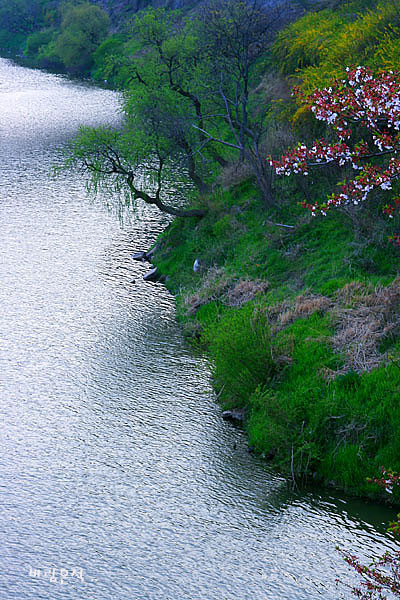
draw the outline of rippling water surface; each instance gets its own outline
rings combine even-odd
[[[247,452],[244,434],[222,421],[210,388],[208,363],[187,349],[174,319],[174,300],[162,286],[144,284],[141,278],[146,267],[129,259],[133,251],[149,248],[164,224],[158,213],[144,211],[139,221],[122,224],[100,204],[88,201],[84,184],[76,174],[53,179],[47,176],[63,142],[71,137],[80,123],[97,124],[119,120],[116,94],[22,67],[0,59],[0,307],[0,542],[0,599],[101,600],[179,600],[338,599],[341,594],[334,579],[352,582],[352,576],[334,549],[339,543],[368,557],[393,543],[384,536],[385,522],[393,515],[381,508],[318,493],[290,494],[277,476]]]

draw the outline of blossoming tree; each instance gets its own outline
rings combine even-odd
[[[325,215],[327,211],[343,205],[357,205],[365,201],[372,192],[378,190],[392,190],[394,181],[400,177],[400,159],[398,155],[400,148],[400,73],[390,71],[374,76],[368,68],[359,66],[355,69],[347,69],[346,79],[336,79],[329,88],[315,90],[310,96],[305,97],[297,87],[294,92],[304,103],[309,104],[316,118],[329,124],[337,138],[336,143],[329,143],[325,140],[316,141],[309,147],[302,143],[277,160],[268,159],[278,175],[290,175],[297,172],[307,176],[311,168],[334,163],[342,167],[347,166],[354,171],[353,176],[340,184],[337,192],[330,195],[325,202],[303,203],[314,215],[319,212]],[[394,198],[384,207],[384,212],[391,218],[400,213],[400,198]],[[400,246],[400,235],[395,234],[389,239]],[[362,131],[366,139],[359,137]]]

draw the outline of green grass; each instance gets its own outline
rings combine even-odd
[[[279,469],[300,481],[316,478],[357,494],[368,495],[381,493],[365,482],[367,477],[379,477],[381,464],[400,472],[400,332],[394,331],[380,340],[381,365],[367,373],[351,370],[345,349],[334,351],[332,340],[339,325],[333,307],[348,308],[355,305],[356,299],[340,300],[341,291],[348,283],[371,294],[376,286],[388,286],[399,273],[400,250],[387,242],[395,224],[381,214],[384,197],[375,195],[368,205],[313,218],[298,203],[322,202],[343,174],[333,167],[324,171],[320,170],[306,178],[300,176],[274,178],[274,193],[280,208],[266,210],[250,178],[226,191],[217,187],[214,193],[197,201],[210,210],[204,219],[175,220],[161,237],[161,247],[156,256],[157,267],[170,277],[167,284],[177,296],[178,316],[187,335],[208,351],[213,361],[214,384],[223,407],[244,407],[249,443]],[[314,71],[323,78],[334,75],[334,68],[326,62],[327,52],[338,57],[353,47],[363,57],[364,48],[375,47],[375,31],[382,31],[371,2],[351,2],[335,13],[327,10],[308,15],[279,34],[273,55],[256,67],[271,74],[277,54],[284,73],[309,74],[304,87],[312,84]],[[242,306],[228,306],[226,288],[244,280],[265,282],[266,291]],[[271,111],[271,119],[281,124],[282,140],[272,140],[280,153],[286,140],[290,141],[288,122],[296,105],[285,100],[285,109],[278,101]],[[322,125],[300,120],[294,121],[295,135],[324,137],[330,134]],[[380,10],[387,22],[394,9],[383,4]],[[203,272],[193,273],[193,265],[196,258],[202,261]],[[301,297],[310,310],[303,314],[296,304]],[[390,52],[396,57],[398,52],[398,30]],[[361,23],[364,27],[361,34],[356,27]],[[340,70],[348,65],[339,60]],[[273,223],[292,225],[289,229]],[[213,279],[206,276],[212,271]]]
[[[250,442],[259,452],[273,456],[274,463],[285,470],[293,469],[297,477],[309,476],[313,471],[326,481],[331,481],[350,492],[369,495],[374,492],[366,481],[366,475],[379,476],[381,464],[400,472],[400,366],[394,363],[360,374],[351,371],[330,382],[323,378],[323,370],[340,368],[343,359],[332,352],[329,343],[329,336],[332,330],[326,317],[315,314],[307,319],[300,319],[285,330],[283,336],[292,342],[292,364],[283,371],[278,379],[266,388],[258,388],[249,399],[250,415],[247,425]]]
[[[311,475],[354,493],[368,495],[377,493],[366,481],[367,476],[378,476],[381,464],[400,471],[400,344],[398,336],[393,335],[381,343],[381,351],[393,355],[388,364],[368,372],[356,373],[350,370],[332,380],[328,374],[342,369],[346,358],[332,350],[331,339],[335,332],[335,325],[328,310],[298,317],[277,330],[270,316],[274,311],[292,307],[299,294],[325,296],[335,303],[336,293],[347,283],[358,281],[369,286],[388,285],[398,273],[399,251],[387,243],[385,229],[391,226],[375,212],[360,214],[362,231],[354,234],[354,220],[338,212],[312,219],[297,204],[297,196],[292,202],[282,201],[282,210],[265,212],[250,181],[228,191],[219,192],[208,199],[210,213],[203,219],[176,219],[161,236],[161,247],[156,256],[156,263],[162,272],[170,276],[167,286],[177,295],[178,316],[187,334],[210,353],[214,366],[214,384],[224,407],[243,407],[247,415],[246,427],[251,445],[283,472],[295,474],[297,481],[308,480]],[[244,278],[268,281],[268,288],[264,294],[241,307],[233,308],[226,305],[223,298],[213,297],[196,311],[188,311],[184,298],[198,292],[205,275],[192,272],[195,258],[202,260],[205,270],[217,266],[230,282]],[[296,226],[294,231],[271,225],[270,221],[291,223]],[[281,182],[276,191],[283,199],[289,196]]]

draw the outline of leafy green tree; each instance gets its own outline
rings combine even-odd
[[[72,5],[68,5],[64,8],[61,26],[61,31],[55,40],[54,51],[68,70],[75,73],[87,73],[92,65],[93,59],[93,53],[106,36],[110,26],[110,21],[108,15],[98,6],[86,2],[76,6]]]
[[[191,216],[203,214],[201,210],[186,210],[173,205],[168,198],[169,183],[175,179],[178,172],[201,192],[209,191],[208,180],[214,164],[210,157],[196,151],[204,135],[193,127],[193,123],[203,123],[203,99],[199,95],[198,58],[198,42],[190,25],[182,22],[175,13],[151,10],[136,18],[132,30],[132,40],[122,61],[120,56],[110,56],[109,71],[112,77],[115,69],[124,68],[130,85],[123,95],[124,124],[120,131],[102,130],[82,130],[80,135],[70,149],[68,164],[80,164],[87,172],[95,189],[101,186],[126,192],[132,200],[141,199],[167,213],[179,216]]]
[[[170,195],[174,196],[175,192],[168,193],[169,184],[173,184],[176,178],[176,153],[170,141],[163,136],[161,131],[159,135],[153,115],[151,117],[151,122],[147,124],[151,131],[146,130],[146,124],[143,120],[143,115],[137,115],[120,130],[109,128],[82,128],[77,136],[66,149],[65,168],[79,168],[90,175],[89,188],[96,193],[99,188],[123,194],[127,204],[133,204],[139,199],[170,215],[188,217],[205,215],[203,210],[186,210],[171,204]]]
[[[162,200],[168,188],[166,184],[171,173],[183,172],[201,193],[208,191],[212,180],[221,165],[226,164],[226,157],[249,162],[268,205],[273,203],[268,168],[258,149],[263,133],[265,111],[254,112],[250,102],[250,88],[255,82],[254,68],[258,59],[270,42],[277,18],[275,12],[264,8],[258,0],[224,0],[210,6],[200,19],[183,19],[178,12],[151,9],[137,16],[132,25],[130,38],[123,55],[109,54],[105,78],[113,78],[123,69],[126,88],[123,95],[124,124],[121,131],[83,131],[75,146],[70,148],[70,164],[80,164],[88,173],[96,190],[99,185],[124,188],[133,199],[140,198],[171,214],[193,216],[193,211],[178,210]],[[152,177],[143,179],[145,164]]]
[[[44,22],[44,10],[47,3],[46,0],[0,0],[0,28],[12,33],[21,33],[28,34],[42,26]]]
[[[271,171],[260,150],[267,123],[267,106],[261,106],[259,97],[256,102],[252,99],[251,90],[258,82],[257,64],[260,58],[269,48],[277,29],[285,17],[280,10],[266,6],[259,0],[217,0],[208,3],[202,10],[198,18],[179,21],[175,14],[159,10],[149,10],[142,16],[136,18],[132,32],[134,41],[131,53],[110,63],[110,74],[112,78],[119,69],[123,70],[130,89],[149,86],[164,91],[165,95],[175,94],[176,105],[180,107],[182,140],[186,147],[186,152],[198,166],[200,156],[225,166],[227,157],[250,165],[267,204],[274,204],[271,186]],[[224,146],[225,157],[220,155]]]

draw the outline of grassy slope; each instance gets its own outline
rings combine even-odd
[[[293,177],[275,181],[275,193],[282,210],[265,211],[250,180],[208,197],[209,216],[198,222],[175,221],[163,235],[156,263],[170,278],[168,284],[177,297],[179,318],[189,337],[207,348],[214,362],[214,381],[223,407],[244,407],[250,445],[298,481],[312,478],[329,482],[359,495],[380,495],[366,480],[366,476],[379,476],[381,465],[400,472],[400,309],[399,250],[386,242],[394,224],[382,217],[382,200],[378,198],[368,206],[351,213],[335,213],[313,219],[298,206],[299,201],[324,198],[340,173],[317,173],[312,183]],[[367,62],[374,70],[397,67],[400,54],[400,13],[396,3],[381,3],[360,14],[361,4],[354,2],[340,10],[308,15],[281,33],[274,50],[280,70],[291,80],[303,81],[305,90],[342,73],[346,64]],[[324,135],[309,114],[287,101],[276,104],[279,120],[293,123],[295,135]],[[196,257],[202,261],[202,272],[194,273],[192,267]],[[273,221],[295,225],[293,230],[269,224]]]
[[[284,208],[274,214],[263,209],[251,181],[246,181],[228,191],[219,190],[207,200],[211,212],[202,220],[176,220],[162,236],[156,263],[169,278],[167,284],[177,296],[179,317],[188,337],[208,348],[214,363],[214,380],[223,407],[241,407],[245,409],[249,443],[282,470],[300,480],[315,478],[330,482],[351,492],[362,494],[375,493],[365,481],[367,475],[378,476],[380,464],[400,471],[400,346],[398,319],[400,304],[400,283],[396,279],[400,253],[385,241],[386,221],[372,211],[360,215],[363,232],[354,234],[354,220],[339,213],[313,219],[295,202],[303,198],[295,183],[286,179],[275,186]],[[296,225],[292,231],[269,223],[278,221]],[[192,265],[197,257],[202,263],[202,271],[194,274]],[[352,323],[361,330],[352,333]]]

